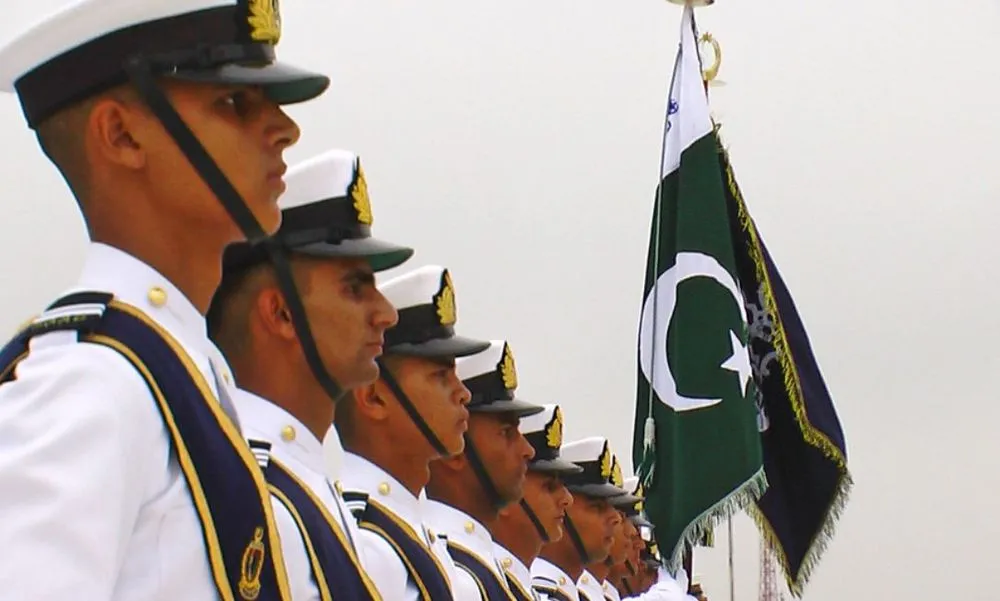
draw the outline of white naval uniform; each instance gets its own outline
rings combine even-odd
[[[455,601],[463,601],[467,599],[454,592],[455,574],[456,567],[447,551],[445,540],[434,535],[432,530],[428,528],[420,498],[415,496],[390,474],[364,457],[345,451],[342,458],[341,482],[344,493],[360,492],[368,495],[410,527],[433,554],[444,571],[453,591]],[[420,599],[420,592],[415,582],[410,578],[406,567],[392,546],[381,535],[361,528],[358,537],[359,545],[362,549],[369,567],[369,574],[385,601],[414,601]]]
[[[620,598],[617,594],[612,598],[622,601],[697,601],[696,597],[689,595],[685,592],[686,586],[682,586],[681,582],[675,579],[661,567],[658,571],[658,580],[646,591],[637,595],[633,595],[625,598]],[[683,580],[686,581],[686,572]],[[614,587],[609,585],[613,591]]]
[[[530,568],[533,586],[537,588],[550,588],[555,587],[572,601],[580,601],[579,595],[577,589],[576,584],[568,574],[556,565],[540,557],[535,559]]]
[[[501,568],[505,573],[508,579],[514,582],[514,586],[517,586],[523,594],[533,598],[538,599],[540,595],[532,588],[531,579],[531,574],[529,568],[523,564],[519,558],[509,551],[506,547],[494,542],[494,554],[498,561]]]
[[[29,356],[18,365],[15,380],[0,386],[0,516],[0,540],[4,549],[0,563],[0,594],[4,599],[99,601],[215,601],[219,598],[211,573],[199,518],[156,403],[144,379],[128,361],[112,348],[76,342],[76,332],[52,332],[31,339]],[[137,307],[171,334],[189,355],[216,396],[219,374],[231,396],[229,368],[221,353],[207,337],[205,318],[175,286],[151,267],[122,251],[94,242],[88,247],[79,283],[69,292],[100,291],[114,294],[117,300]]]
[[[361,565],[365,566],[364,555],[358,546],[359,532],[357,524],[340,495],[335,493],[336,479],[331,482],[325,462],[322,443],[306,426],[284,409],[262,397],[238,388],[232,397],[246,438],[271,443],[271,456],[279,461],[305,484],[323,503],[342,528],[349,542],[354,547]],[[314,601],[320,599],[320,591],[316,584],[302,534],[294,519],[282,502],[272,497],[272,502],[293,601]]]
[[[616,587],[611,584],[607,579],[602,583],[602,587],[604,594],[605,599],[613,601],[621,601],[620,593],[618,591]]]
[[[427,498],[425,504],[429,522],[437,532],[447,537],[449,543],[456,544],[477,557],[492,570],[501,582],[505,584],[505,578],[494,554],[494,543],[491,535],[486,527],[464,512],[446,504]],[[477,581],[466,569],[456,563],[457,582],[454,588],[456,592],[456,601],[460,600],[482,598]]]
[[[584,595],[588,601],[604,601],[604,593],[601,582],[593,576],[594,575],[584,568],[583,572],[577,582],[578,592],[583,600]]]

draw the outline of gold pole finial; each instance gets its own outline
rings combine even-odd
[[[718,74],[721,66],[722,58],[721,47],[719,43],[711,33],[705,32],[700,36],[699,43],[709,45],[712,49],[712,62],[707,68],[703,69],[703,79],[711,86],[719,86],[726,85],[724,81],[718,79]]]

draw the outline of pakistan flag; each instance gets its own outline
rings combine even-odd
[[[756,500],[766,487],[747,341],[746,311],[736,272],[735,254],[747,249],[734,247],[718,140],[710,115],[702,74],[692,7],[684,8],[681,31],[681,42],[670,91],[660,182],[653,215],[639,337],[639,366],[633,461],[646,486],[645,512],[656,527],[655,536],[670,565],[679,565],[685,542],[696,542],[708,525]]]

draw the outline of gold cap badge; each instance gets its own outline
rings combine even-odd
[[[278,44],[281,34],[281,22],[279,0],[247,0],[248,16],[248,23],[250,30],[250,36],[252,41],[274,45]]]
[[[373,222],[373,217],[367,185],[364,172],[359,159],[357,158],[355,174],[355,179],[351,186],[350,194],[353,200],[353,205],[357,214],[357,220],[361,223],[370,226]]]
[[[453,325],[457,320],[457,315],[454,290],[450,274],[446,268],[442,275],[442,282],[440,290],[434,299],[439,320],[440,325],[447,326]]]
[[[557,450],[562,446],[563,432],[563,422],[560,408],[557,406],[554,411],[553,417],[546,428],[546,442],[549,448],[553,450]]]
[[[601,477],[606,480],[610,478],[612,471],[612,455],[608,444],[606,441],[600,458],[600,467]]]
[[[517,379],[516,368],[511,348],[509,344],[504,344],[503,354],[500,365],[500,369],[504,385],[507,390],[514,390],[517,386]]]
[[[615,486],[622,488],[624,484],[624,480],[620,464],[616,456],[612,460],[612,466],[611,483]]]

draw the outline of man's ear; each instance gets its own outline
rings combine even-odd
[[[375,383],[353,389],[351,392],[356,403],[356,409],[359,414],[363,415],[369,419],[380,421],[386,419],[388,415],[387,401],[385,397],[385,393],[387,389],[380,381],[376,381]]]
[[[116,94],[109,94],[95,101],[87,119],[87,138],[95,151],[106,161],[127,169],[138,170],[145,166],[148,157],[143,143],[145,128],[149,127],[149,118],[137,104],[128,102]]]
[[[274,286],[269,286],[261,289],[257,296],[254,306],[257,317],[265,330],[271,335],[276,336],[288,341],[297,340],[297,334],[293,325],[290,311],[280,290]]]

